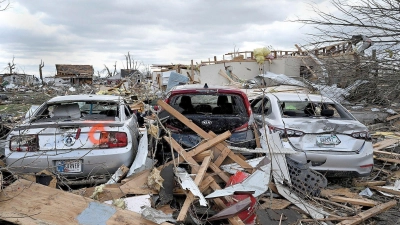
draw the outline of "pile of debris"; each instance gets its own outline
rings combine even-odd
[[[398,165],[400,155],[382,150],[398,143],[398,139],[386,139],[375,145],[376,160],[385,162],[382,168],[376,167],[378,173],[373,173],[376,179],[355,179],[352,185],[360,189],[331,188],[324,176],[288,158],[287,156],[297,152],[283,147],[278,135],[260,129],[261,135],[257,137],[257,149],[234,148],[224,141],[231,136],[229,130],[219,135],[205,131],[163,101],[157,101],[158,105],[202,137],[203,141],[193,149],[186,150],[167,134],[162,138],[170,144],[170,151],[174,152],[171,160],[156,168],[148,147],[148,135],[158,136],[153,125],[148,124],[148,129],[144,129],[139,145],[137,156],[130,169],[122,165],[107,183],[93,187],[66,191],[55,188],[57,179],[53,174],[47,171],[30,176],[20,176],[0,193],[1,210],[0,219],[15,223],[74,224],[225,224],[311,224],[319,223],[359,224],[395,206],[398,202],[390,197],[379,198],[372,194],[371,189],[383,194],[396,197],[400,196],[400,182],[390,182],[390,174],[398,174],[385,169],[390,164]],[[247,160],[249,152],[258,156]],[[354,192],[363,189],[360,194]]]

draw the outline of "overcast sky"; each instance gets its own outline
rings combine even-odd
[[[44,76],[55,76],[55,64],[78,64],[93,65],[96,71],[101,71],[105,64],[111,68],[116,60],[118,69],[125,67],[125,55],[129,51],[133,58],[146,65],[178,63],[189,64],[192,59],[196,62],[217,56],[221,60],[223,54],[234,51],[235,46],[240,51],[250,51],[256,48],[270,46],[275,50],[295,50],[294,44],[306,44],[306,33],[312,32],[312,28],[285,21],[296,16],[308,16],[312,15],[307,2],[295,0],[265,0],[261,1],[225,0],[173,0],[169,1],[159,0],[134,1],[128,0],[67,0],[11,0],[11,6],[5,11],[0,12],[0,73],[5,73],[7,65],[13,58],[18,72],[38,75],[38,66],[41,60],[45,62]],[[318,5],[327,6],[327,2],[320,0]]]

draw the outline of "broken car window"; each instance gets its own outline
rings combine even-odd
[[[306,101],[286,101],[281,103],[281,107],[282,113],[285,117],[324,117],[333,119],[337,118],[338,119],[353,119],[346,111],[343,107],[337,104],[331,103],[312,102]]]

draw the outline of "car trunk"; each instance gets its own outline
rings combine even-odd
[[[297,118],[285,118],[283,120],[285,124],[285,128],[304,132],[304,135],[300,137],[290,137],[288,138],[290,142],[295,148],[307,151],[317,151],[321,152],[328,151],[335,151],[344,153],[346,152],[350,153],[359,151],[365,143],[366,139],[356,139],[350,135],[357,132],[367,132],[367,129],[362,124],[355,120],[347,120],[321,119],[312,118],[308,119],[303,118],[300,120]]]
[[[71,122],[47,123],[38,123],[27,126],[22,125],[15,129],[14,136],[20,130],[21,135],[32,134],[37,134],[39,142],[39,151],[58,150],[90,149],[97,148],[99,147],[100,133],[103,131],[118,131],[123,132],[121,129],[124,123],[120,123],[105,121],[100,121],[92,122],[87,121],[83,122]]]

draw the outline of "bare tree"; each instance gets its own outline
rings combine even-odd
[[[116,65],[117,62],[115,62],[114,66],[113,64],[114,70],[112,73],[111,71],[104,63],[104,68],[101,72],[100,70],[101,73],[106,72],[106,78],[108,78],[116,75],[117,74]]]
[[[42,68],[44,67],[44,63],[41,59],[41,61],[39,65],[39,73],[42,85],[44,84],[42,73]]]
[[[10,3],[10,1],[8,0],[0,0],[0,11],[5,11],[8,7],[9,9]]]
[[[7,67],[9,71],[9,74],[12,74],[14,69],[15,69],[16,64],[14,62],[15,57],[13,57],[12,62],[9,62]]]
[[[302,47],[309,50],[316,49],[322,45],[342,43],[348,42],[352,44],[346,49],[353,48],[351,52],[354,60],[350,61],[343,57],[339,60],[326,54],[322,60],[329,64],[334,72],[339,68],[347,68],[355,72],[351,74],[341,74],[346,78],[353,76],[352,79],[347,80],[347,84],[354,83],[355,80],[361,78],[369,81],[369,89],[360,95],[376,102],[376,100],[387,103],[400,96],[400,92],[398,90],[400,86],[400,16],[399,12],[400,6],[400,1],[396,0],[361,0],[357,1],[335,0],[330,0],[331,6],[330,10],[320,8],[315,4],[311,4],[311,10],[317,15],[312,18],[299,18],[294,22],[300,22],[314,27],[314,31],[309,36],[311,39],[308,45]],[[365,51],[372,43],[374,44],[372,50]],[[380,96],[371,96],[378,92]],[[380,91],[379,87],[386,87]]]

